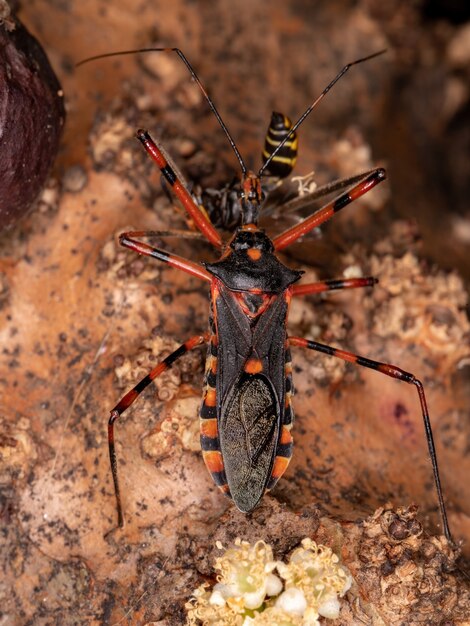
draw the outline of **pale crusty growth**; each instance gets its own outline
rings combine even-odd
[[[470,332],[470,324],[465,313],[467,298],[462,279],[454,272],[436,271],[430,274],[423,274],[423,269],[417,256],[408,251],[399,259],[391,255],[379,256],[373,255],[370,260],[372,274],[380,278],[379,288],[386,290],[387,296],[382,303],[375,303],[374,322],[373,331],[383,337],[398,335],[404,340],[423,345],[433,353],[442,357],[451,364],[455,364],[459,359],[469,355],[467,338]]]
[[[361,602],[362,606],[352,604],[351,621],[366,611],[372,625],[397,623],[415,626],[422,624],[440,624],[452,618],[452,624],[469,624],[466,620],[470,614],[470,594],[466,585],[459,581],[455,563],[457,552],[443,537],[427,537],[420,523],[416,517],[417,511],[416,507],[394,509],[388,506],[378,510],[349,536],[343,547],[343,558],[354,578],[362,598],[367,598],[367,602]]]

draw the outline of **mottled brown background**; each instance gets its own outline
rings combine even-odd
[[[34,213],[1,239],[1,337],[2,566],[7,575],[1,598],[2,624],[110,624],[181,623],[180,604],[198,582],[197,561],[230,504],[214,489],[197,448],[197,411],[203,356],[197,352],[163,378],[116,428],[127,526],[115,531],[115,504],[108,465],[106,423],[109,410],[128,387],[181,341],[206,328],[207,292],[197,281],[117,249],[115,235],[130,226],[141,229],[184,224],[161,193],[159,177],[131,135],[143,124],[161,138],[187,176],[217,187],[237,172],[232,153],[201,97],[176,59],[167,57],[113,59],[75,69],[75,62],[92,54],[155,44],[182,47],[209,89],[243,154],[256,165],[271,109],[278,109],[296,118],[344,63],[386,47],[389,53],[351,71],[301,128],[298,174],[317,170],[320,180],[353,173],[372,164],[385,164],[391,180],[372,208],[364,201],[328,229],[324,240],[300,244],[290,261],[322,277],[338,277],[349,264],[377,274],[382,284],[371,294],[349,293],[297,304],[292,311],[293,331],[399,365],[421,377],[427,389],[452,529],[467,551],[470,538],[468,400],[469,351],[464,289],[455,272],[469,279],[469,35],[464,3],[410,2],[333,1],[213,2],[166,1],[28,0],[18,15],[44,46],[65,90],[69,118],[51,182]],[[389,499],[398,505],[420,504],[429,532],[437,530],[436,502],[416,394],[403,384],[297,351],[294,356],[297,393],[294,460],[273,496],[295,512],[318,502],[342,521],[362,518]],[[175,242],[174,249],[194,259],[211,258],[207,245]],[[232,515],[231,535],[242,533],[243,516]],[[280,532],[288,535],[295,524],[288,515]],[[275,505],[269,496],[260,516]]]

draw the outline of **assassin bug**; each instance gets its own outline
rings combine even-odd
[[[123,526],[123,518],[114,439],[114,423],[147,386],[184,354],[203,344],[208,345],[200,419],[201,445],[204,461],[215,482],[224,494],[230,497],[241,511],[250,512],[255,508],[266,491],[272,488],[285,471],[292,454],[293,390],[290,347],[302,347],[360,365],[415,386],[419,398],[444,533],[452,541],[443,498],[435,448],[423,385],[414,375],[393,365],[376,361],[311,340],[287,335],[286,326],[290,298],[332,290],[372,286],[377,280],[371,277],[334,280],[296,285],[303,272],[290,269],[279,260],[276,254],[325,222],[385,179],[385,171],[379,168],[365,174],[346,191],[292,228],[271,239],[257,226],[262,197],[261,177],[279,154],[300,125],[339,79],[353,66],[378,56],[381,51],[347,64],[305,111],[267,158],[256,175],[249,171],[216,108],[184,54],[178,48],[154,48],[136,51],[175,52],[184,63],[205,97],[235,153],[242,171],[239,198],[241,224],[226,244],[205,213],[197,205],[157,144],[146,130],[137,131],[138,138],[203,236],[222,253],[220,259],[214,263],[199,264],[147,244],[142,239],[163,235],[157,231],[126,232],[119,237],[122,245],[140,254],[152,257],[208,282],[211,290],[211,308],[208,332],[190,338],[160,363],[117,403],[111,412],[108,424],[109,451],[117,504],[119,526]],[[335,188],[339,188],[345,184],[340,181]]]

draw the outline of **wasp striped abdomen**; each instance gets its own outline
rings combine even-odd
[[[272,159],[267,168],[267,172],[271,175],[281,178],[287,177],[292,171],[296,163],[298,150],[298,141],[297,134],[294,132],[278,152]],[[262,155],[263,165],[268,160],[282,141],[288,136],[292,126],[291,120],[286,116],[278,112],[273,112],[268,130],[265,139],[265,143]]]

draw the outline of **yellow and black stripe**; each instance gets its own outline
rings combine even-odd
[[[298,140],[297,135],[295,131],[272,159],[267,168],[267,172],[271,175],[281,178],[287,177],[292,171],[296,163],[298,150]],[[264,148],[262,155],[263,165],[268,160],[282,141],[288,136],[292,126],[291,120],[286,116],[277,112],[273,112],[268,130],[266,134]]]

